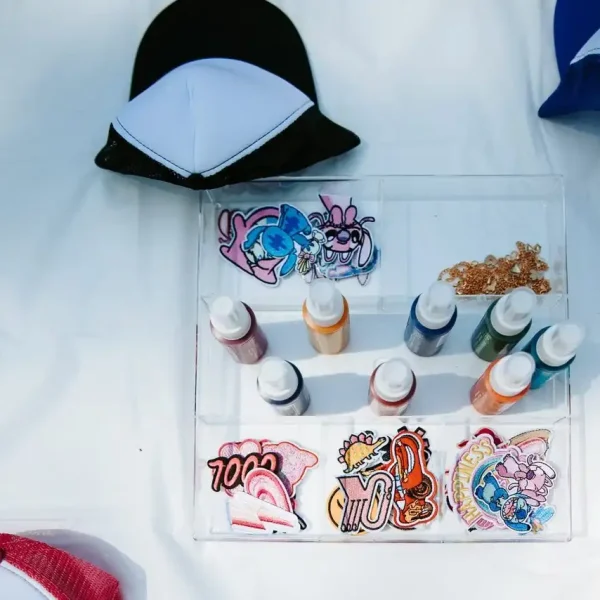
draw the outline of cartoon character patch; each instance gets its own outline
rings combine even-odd
[[[427,467],[430,455],[429,444],[424,430],[420,428],[413,432],[404,427],[393,438],[379,437],[368,431],[350,437],[340,450],[339,461],[345,465],[344,474],[338,478],[339,487],[335,488],[328,498],[328,516],[333,525],[344,533],[360,534],[372,531],[379,531],[389,526],[399,529],[411,529],[429,523],[437,517],[439,510],[437,499],[438,486],[435,476]]]
[[[319,262],[315,264],[314,276],[321,276],[333,279],[341,279],[353,277],[357,277],[361,285],[365,285],[369,279],[369,275],[376,267],[379,255],[379,249],[374,245],[372,234],[365,224],[375,222],[375,218],[367,215],[358,221],[358,208],[352,202],[352,197],[326,194],[319,195],[326,212],[314,212],[309,217],[313,226],[322,233],[324,239],[322,252]]]
[[[210,460],[206,463],[212,471],[212,482],[211,489],[216,492],[224,491],[228,497],[228,512],[232,530],[237,532],[258,534],[275,533],[296,533],[306,528],[306,524],[296,512],[296,491],[309,469],[316,467],[318,463],[317,455],[290,442],[285,441],[276,443],[268,440],[258,440],[250,439],[239,442],[228,442],[220,447],[216,458]]]
[[[390,524],[401,529],[409,529],[432,521],[438,515],[438,506],[436,501],[438,488],[435,476],[427,468],[428,458],[426,454],[429,445],[428,441],[417,432],[401,431],[392,439],[390,451],[390,461],[382,467],[393,475],[395,484],[393,509]]]
[[[324,213],[315,211],[308,217],[297,208],[289,204],[256,208],[245,213],[238,210],[224,209],[219,213],[218,224],[219,252],[226,260],[263,283],[272,286],[296,272],[308,282],[317,277],[327,277],[333,279],[356,277],[363,286],[378,262],[379,250],[374,246],[371,233],[364,224],[376,222],[372,216],[357,220],[358,211],[351,198],[321,194],[320,199],[326,209]]]
[[[472,439],[459,444],[460,452],[455,464],[449,474],[449,484],[446,490],[449,506],[471,530],[508,529],[524,534],[531,532],[536,533],[543,530],[545,524],[554,516],[555,510],[548,503],[548,498],[557,476],[556,470],[546,461],[545,456],[549,446],[549,430],[536,430],[505,440],[492,430],[482,428]]]
[[[220,250],[222,256],[260,281],[269,285],[276,285],[280,280],[294,272],[299,250],[309,246],[313,229],[306,216],[293,206],[283,203],[280,207],[267,207],[256,209],[246,215],[238,211],[233,212],[226,209],[221,212],[218,218]]]

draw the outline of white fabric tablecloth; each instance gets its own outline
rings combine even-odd
[[[600,577],[600,519],[596,512],[599,403],[600,286],[596,261],[600,256],[600,115],[585,115],[554,123],[538,120],[536,109],[557,83],[552,36],[552,0],[278,0],[296,24],[308,47],[324,112],[359,133],[364,144],[349,157],[314,169],[319,174],[564,174],[567,187],[571,313],[588,327],[588,340],[573,370],[574,405],[583,422],[573,443],[578,476],[574,479],[575,541],[565,545],[422,545],[200,544],[192,541],[190,529],[192,493],[196,252],[198,196],[192,192],[100,171],[92,164],[96,150],[103,144],[109,122],[126,99],[137,43],[165,0],[5,0],[0,3],[0,289],[0,518],[10,531],[52,527],[79,530],[117,548],[132,564],[110,567],[126,579],[127,598],[159,600],[209,598],[311,599],[400,595],[428,598],[482,594],[487,600],[511,597],[596,598]]]

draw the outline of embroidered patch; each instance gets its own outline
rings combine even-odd
[[[358,208],[353,202],[352,197],[327,194],[318,195],[326,211],[312,213],[309,218],[313,226],[323,234],[324,240],[320,260],[316,266],[317,276],[323,276],[332,279],[342,279],[356,277],[361,285],[366,285],[370,274],[376,267],[379,257],[379,249],[374,245],[371,230],[364,225],[368,223],[375,223],[375,218],[371,216],[365,216],[358,221]]]
[[[296,491],[309,470],[319,465],[317,455],[291,442],[273,442],[266,440],[247,439],[239,442],[227,442],[219,448],[217,457],[208,461],[207,465],[212,471],[212,482],[211,489],[215,492],[225,492],[228,496],[228,512],[232,531],[254,534],[279,533],[296,533],[306,528],[306,524],[296,513]]]
[[[345,465],[345,475],[338,477],[339,486],[328,497],[328,516],[333,525],[344,533],[358,534],[382,530],[388,525],[398,529],[411,529],[432,522],[439,513],[437,498],[438,485],[435,475],[429,470],[428,463],[430,456],[429,444],[424,430],[419,428],[412,433],[404,426],[392,437],[376,437],[373,432],[367,431],[351,436],[342,446],[338,460]]]
[[[539,430],[523,433],[506,441],[491,429],[481,429],[471,439],[459,444],[460,451],[456,461],[450,472],[446,492],[449,505],[470,530],[510,529],[522,534],[542,531],[545,524],[555,515],[555,509],[549,505],[549,497],[557,477],[557,471],[545,458],[549,445],[549,430]]]
[[[220,212],[218,220],[219,253],[227,260],[262,283],[274,286],[295,272],[309,282],[315,278],[324,277],[336,280],[356,277],[361,285],[366,284],[379,259],[379,249],[374,245],[372,232],[365,224],[375,222],[375,218],[368,215],[358,220],[358,209],[350,197],[323,194],[319,196],[325,212],[313,212],[308,217],[299,209],[289,204],[256,208],[247,212],[225,209]]]

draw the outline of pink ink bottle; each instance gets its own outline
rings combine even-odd
[[[211,331],[216,340],[223,345],[237,362],[244,364],[254,364],[262,358],[267,350],[268,344],[265,336],[258,324],[253,311],[246,303],[223,296],[215,299],[210,307],[210,321]]]
[[[380,416],[398,416],[404,413],[416,391],[417,384],[415,375],[404,359],[394,358],[381,363],[373,372],[370,380],[369,391],[369,404],[374,413]]]

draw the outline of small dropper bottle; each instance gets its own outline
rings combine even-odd
[[[215,299],[210,307],[210,325],[212,334],[228,351],[237,362],[245,364],[252,364],[258,362],[266,352],[268,344],[265,336],[258,324],[254,313],[248,305],[237,300],[224,296]]]
[[[491,362],[509,353],[527,333],[531,327],[533,310],[535,306],[536,295],[530,288],[520,287],[495,301],[488,309],[472,335],[471,343],[474,353],[483,360]]]
[[[337,354],[343,351],[349,343],[350,327],[350,319],[348,302],[336,287],[334,283],[327,279],[317,279],[310,284],[308,297],[303,305],[302,312],[303,318],[307,327],[310,342],[317,352],[324,354]]]
[[[416,391],[417,383],[414,373],[406,362],[398,357],[381,363],[373,372],[371,376],[369,390],[369,404],[374,413],[380,416],[398,416],[404,413]]]
[[[530,389],[531,379],[535,369],[535,363],[531,355],[524,352],[519,352],[498,360],[490,365],[479,380],[475,383],[471,390],[470,397],[473,407],[480,413],[486,415],[495,415],[503,412],[512,406],[524,397]]]
[[[457,319],[457,310],[455,298],[455,288],[447,282],[438,281],[431,285],[428,290],[416,298],[412,305],[404,335],[405,342],[409,350],[419,356],[428,357],[437,354],[442,348]]]
[[[538,389],[559,373],[569,368],[575,359],[577,350],[584,338],[584,329],[575,323],[565,322],[545,328],[539,331],[525,347],[524,352],[530,353],[535,361],[536,367],[532,380],[531,389]]]
[[[310,405],[310,396],[304,385],[303,378],[300,371],[294,364],[279,358],[268,358],[262,365],[257,380],[257,385],[260,396],[282,416],[298,416],[304,414]]]

